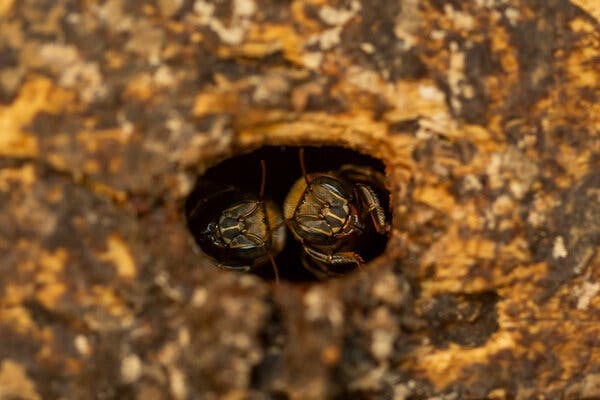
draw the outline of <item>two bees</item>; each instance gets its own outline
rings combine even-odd
[[[303,149],[300,149],[300,161],[303,175],[292,186],[285,199],[282,213],[273,201],[264,199],[266,176],[265,162],[261,161],[262,172],[261,187],[257,194],[246,193],[233,186],[205,188],[206,195],[196,201],[188,213],[188,223],[200,248],[223,267],[249,271],[271,262],[278,280],[278,272],[273,258],[284,249],[286,238],[286,226],[302,247],[302,265],[318,278],[340,275],[358,268],[364,261],[359,250],[369,235],[388,235],[389,224],[375,188],[385,191],[384,179],[381,173],[369,167],[352,165],[344,165],[334,171],[307,173],[304,164]]]

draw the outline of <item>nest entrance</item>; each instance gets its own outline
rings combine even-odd
[[[308,173],[335,171],[344,164],[368,167],[385,174],[385,166],[382,160],[345,148],[333,146],[265,146],[254,151],[227,159],[211,168],[198,178],[195,188],[186,200],[185,209],[187,217],[200,199],[207,195],[201,190],[204,182],[217,182],[224,185],[232,185],[247,193],[258,194],[261,184],[261,159],[266,162],[266,176],[265,199],[271,199],[282,209],[286,197],[294,182],[302,176],[302,172],[299,157],[299,150],[303,147],[306,168]],[[302,266],[302,248],[289,231],[284,249],[275,258],[281,280],[301,282],[317,281],[316,277]],[[363,239],[368,242],[361,250],[361,255],[367,262],[383,252],[387,243],[387,237],[380,235],[370,235]],[[273,268],[269,263],[251,272],[267,280],[274,280]],[[391,222],[391,213],[389,209],[389,192],[385,190],[376,190],[382,204]]]

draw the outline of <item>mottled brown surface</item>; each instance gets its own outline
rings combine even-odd
[[[348,398],[382,399],[459,398],[600,398],[600,23],[594,2],[576,1],[585,11],[562,0],[376,1],[155,0],[151,1],[0,0],[0,399],[126,399],[289,399]],[[335,144],[368,153],[385,160],[394,209],[393,232],[386,252],[353,276],[315,284],[274,286],[258,277],[215,270],[193,248],[182,214],[182,204],[197,174],[221,159],[266,144]]]

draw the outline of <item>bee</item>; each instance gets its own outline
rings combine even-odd
[[[300,162],[303,176],[293,184],[284,202],[284,218],[295,239],[301,243],[303,254],[303,266],[319,278],[340,275],[360,267],[364,261],[360,253],[363,244],[369,242],[368,235],[388,235],[390,227],[384,210],[375,188],[385,191],[384,177],[380,172],[366,166],[344,165],[334,171],[307,174],[304,162],[304,151],[300,149]]]
[[[279,278],[277,268],[273,258],[283,249],[286,238],[285,226],[280,209],[273,201],[264,199],[266,176],[265,162],[261,159],[261,185],[258,195],[245,192],[232,185],[224,185],[209,181],[200,183],[185,204],[189,228],[201,250],[216,261],[218,266],[241,271],[253,271],[271,261],[277,282]]]

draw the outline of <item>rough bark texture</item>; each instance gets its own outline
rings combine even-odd
[[[143,1],[0,0],[0,398],[279,399],[356,398],[372,399],[467,398],[600,398],[600,25],[595,1],[578,1],[589,13],[563,0],[377,0],[371,1],[165,0]],[[393,233],[385,253],[353,276],[314,284],[272,284],[254,276],[215,270],[192,248],[181,206],[197,175],[220,160],[265,144],[335,144],[384,159],[394,212]]]

